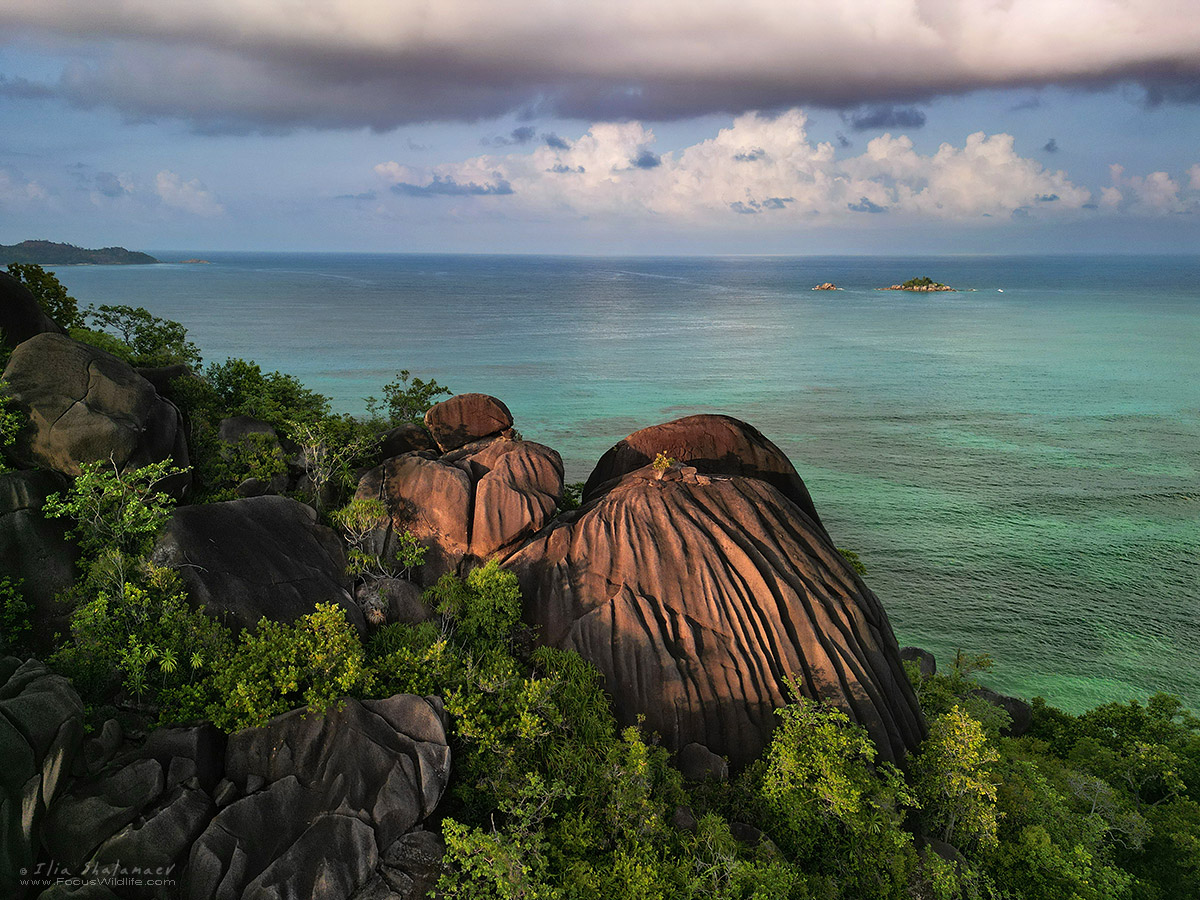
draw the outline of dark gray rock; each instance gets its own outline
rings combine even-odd
[[[476,440],[503,432],[513,426],[513,419],[511,413],[503,402],[494,397],[478,393],[467,393],[454,396],[431,407],[425,414],[424,423],[439,448],[444,452],[456,449]]]
[[[391,429],[385,433],[380,444],[378,459],[385,460],[410,452],[419,451],[436,451],[438,448],[432,436],[426,428],[416,424],[402,424]]]
[[[318,524],[313,509],[292,499],[267,496],[178,508],[154,551],[156,562],[179,568],[192,602],[235,628],[253,627],[261,617],[287,623],[313,611],[317,603],[339,603],[346,611],[347,619],[359,629],[365,628],[362,613],[349,594],[345,572],[346,560],[340,539],[332,530]]]
[[[192,846],[188,866],[188,897],[348,898],[370,882],[382,848],[391,848],[436,806],[447,783],[450,754],[439,713],[421,698],[401,694],[386,700],[360,702],[351,700],[319,717],[301,709],[275,718],[266,727],[241,731],[230,737],[226,752],[226,777],[248,795],[224,806]],[[419,862],[420,839],[406,857]]]
[[[977,696],[1002,709],[1007,713],[1010,719],[1010,724],[1001,728],[1001,734],[1012,737],[1019,737],[1027,732],[1032,723],[1032,706],[1023,700],[1002,694],[986,687],[981,687],[972,692]]]
[[[729,774],[728,762],[701,744],[693,742],[686,745],[680,750],[677,763],[680,771],[688,781],[699,782],[710,780],[724,782],[728,780]]]
[[[45,314],[30,291],[18,280],[6,272],[0,272],[0,342],[9,347],[13,347],[39,334],[46,333],[66,334],[66,330]]]
[[[55,804],[82,744],[83,705],[67,678],[53,674],[38,660],[21,661],[7,656],[0,659],[0,773],[0,897],[19,896],[17,880],[19,871],[30,866],[35,856],[35,842],[43,828],[48,808]]]
[[[380,618],[377,624],[388,623],[417,624],[434,618],[434,611],[423,599],[423,590],[413,582],[399,578],[374,578],[358,586],[356,590],[356,598],[368,621],[372,621],[377,614]]]
[[[42,842],[52,857],[77,872],[102,844],[124,827],[132,822],[164,792],[164,775],[162,767],[153,760],[141,758],[111,774],[73,784],[69,793],[59,798],[51,807],[42,831]]]
[[[902,660],[916,662],[921,678],[929,678],[936,674],[937,668],[935,655],[921,648],[911,646],[900,648],[900,655]]]
[[[48,647],[55,632],[67,633],[72,605],[59,598],[74,582],[77,576],[78,549],[66,538],[67,519],[45,519],[41,511],[48,495],[66,490],[69,482],[57,473],[42,470],[0,473],[0,576],[22,581],[21,593],[34,608],[33,619],[35,645]]]
[[[70,475],[79,475],[81,463],[111,459],[120,469],[133,468],[172,457],[181,468],[189,465],[180,414],[174,405],[157,394],[152,386],[123,361],[103,351],[59,334],[41,333],[16,347],[3,376],[20,407],[29,413],[31,425],[21,432],[12,454],[27,468],[47,468]]]

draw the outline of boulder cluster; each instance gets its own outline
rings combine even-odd
[[[385,436],[381,463],[361,474],[356,497],[380,501],[386,513],[369,537],[376,552],[391,553],[406,532],[425,547],[424,562],[406,579],[384,578],[353,586],[347,576],[343,540],[305,505],[278,495],[298,482],[243,484],[235,501],[179,506],[153,552],[158,563],[178,567],[191,601],[238,630],[265,618],[289,623],[321,603],[338,602],[361,632],[382,621],[418,621],[429,615],[419,594],[446,572],[462,575],[492,559],[518,575],[527,623],[544,644],[576,651],[598,668],[622,724],[644,720],[687,770],[720,774],[751,762],[769,742],[779,707],[798,695],[832,701],[870,732],[884,760],[903,762],[927,730],[884,608],[832,542],[803,481],[783,452],[753,427],[729,416],[697,415],[636,431],[605,452],[585,484],[579,509],[564,510],[564,469],[557,451],[521,437],[504,402],[483,394],[462,394],[432,407],[421,425],[401,426]],[[403,695],[342,705],[322,715],[297,711],[226,738],[208,725],[124,736],[114,719],[85,743],[81,704],[71,685],[36,660],[0,662],[0,830],[0,895],[17,893],[14,872],[50,857],[75,870],[132,859],[185,875],[186,897],[418,897],[438,867],[439,844],[420,824],[434,811],[450,776],[450,757],[440,700]],[[0,575],[26,579],[41,627],[62,631],[66,613],[54,599],[75,577],[76,554],[58,524],[39,517],[40,504],[90,461],[107,460],[121,470],[168,458],[186,467],[189,448],[179,412],[167,396],[170,372],[138,372],[101,350],[74,342],[27,305],[32,302],[0,277],[0,328],[16,345],[3,377],[30,422],[12,456],[19,470],[0,477]],[[223,440],[256,433],[278,442],[270,426],[242,418],[221,423]]]

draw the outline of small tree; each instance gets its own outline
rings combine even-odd
[[[35,264],[10,263],[7,267],[8,273],[25,285],[45,313],[58,324],[68,330],[82,325],[83,321],[78,309],[77,301],[67,293],[66,289],[52,273]]]
[[[353,576],[372,576],[387,577],[395,574],[407,579],[412,569],[423,563],[426,550],[409,530],[396,534],[396,551],[390,560],[374,550],[381,537],[380,532],[388,525],[389,517],[385,503],[375,498],[357,498],[346,506],[334,512],[331,517],[342,529],[349,546],[347,573]]]
[[[118,353],[134,366],[162,366],[183,363],[195,369],[201,365],[201,356],[195,344],[187,340],[187,330],[181,323],[156,317],[143,308],[124,305],[88,306],[86,315],[93,327],[116,336],[124,346],[126,352]]]
[[[950,711],[933,719],[929,734],[915,762],[916,790],[931,825],[939,829],[945,840],[988,849],[997,846],[998,817],[996,809],[997,785],[993,781],[990,767],[1000,759],[999,754],[989,741],[982,725],[956,704]]]
[[[385,419],[393,426],[408,423],[421,424],[426,411],[436,403],[439,396],[452,394],[450,390],[431,379],[427,382],[411,375],[410,370],[400,370],[395,380],[383,386],[383,398],[366,397],[367,408],[373,417]]]

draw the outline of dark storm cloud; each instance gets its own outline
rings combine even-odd
[[[894,128],[915,129],[923,127],[926,122],[926,114],[914,107],[899,107],[889,104],[873,106],[847,114],[845,119],[853,130],[860,131]]]
[[[528,144],[536,135],[536,129],[531,126],[520,126],[512,131],[508,136],[499,136],[492,138],[485,138],[481,140],[482,144],[487,145],[500,146],[523,145]]]
[[[410,197],[463,196],[510,195],[514,193],[510,183],[502,179],[493,184],[460,183],[448,177],[435,176],[432,182],[426,185],[419,185],[406,182],[401,182],[392,186],[391,190],[397,194]]]
[[[542,134],[543,140],[547,146],[553,149],[566,150],[570,149],[570,144],[565,140],[553,133]]]
[[[917,127],[913,102],[983,89],[1032,89],[1051,84],[1096,88],[1129,81],[1143,85],[1147,106],[1200,102],[1200,19],[1179,15],[1179,0],[1112,0],[1097,17],[1095,0],[1028,0],[888,3],[887,28],[863,29],[860,23],[879,18],[879,0],[795,1],[734,6],[722,0],[662,0],[658,15],[648,18],[633,0],[583,0],[568,8],[556,0],[524,0],[499,17],[485,0],[384,4],[374,0],[343,0],[336,4],[296,4],[288,0],[162,2],[146,0],[85,4],[75,0],[0,0],[0,41],[33,39],[63,63],[61,76],[42,84],[10,76],[0,82],[0,95],[36,99],[52,94],[78,106],[113,108],[132,120],[181,119],[202,132],[282,132],[304,127],[390,129],[406,123],[481,120],[511,113],[527,117],[663,120],[810,105],[847,110],[865,107],[855,127]]]
[[[1049,153],[1056,153],[1059,149],[1056,139],[1051,137],[1043,147],[1043,151]]]

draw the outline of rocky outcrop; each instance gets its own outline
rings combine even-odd
[[[268,496],[177,508],[152,554],[157,563],[179,568],[192,603],[234,628],[252,627],[261,617],[287,623],[313,611],[316,604],[336,602],[347,610],[347,619],[359,628],[365,627],[362,613],[351,597],[345,575],[346,559],[340,539],[332,530],[318,523],[313,508],[287,498]]]
[[[437,451],[437,446],[428,430],[417,424],[402,424],[391,429],[385,433],[380,443],[379,458],[385,460],[407,453],[417,451]]]
[[[450,754],[439,712],[428,702],[412,695],[397,695],[383,701],[349,701],[319,717],[301,710],[279,716],[263,728],[245,730],[230,737],[224,775],[240,798],[220,811],[192,846],[188,859],[187,897],[196,898],[252,896],[282,900],[349,897],[369,880],[380,862],[438,804],[449,776]],[[392,852],[390,859],[399,865],[405,854]]]
[[[11,348],[39,334],[46,333],[65,334],[65,330],[46,315],[28,288],[17,279],[8,273],[0,271],[0,343]]]
[[[824,282],[813,287],[812,291],[825,291],[838,290],[835,284],[831,282]]]
[[[478,393],[468,393],[454,396],[429,408],[424,417],[425,425],[439,448],[444,452],[454,450],[485,437],[498,434],[512,427],[513,418],[506,405],[495,397]]]
[[[181,468],[188,465],[187,445],[179,411],[126,363],[103,351],[58,334],[44,333],[30,338],[15,349],[3,376],[19,405],[29,413],[31,425],[20,433],[13,454],[25,468],[40,467],[78,476],[81,463],[110,459],[120,468],[135,468],[170,457]]]
[[[142,745],[122,745],[119,726],[112,719],[89,745],[86,759],[69,788],[50,789],[51,805],[32,833],[43,860],[52,858],[63,876],[135,865],[175,885],[164,895],[200,898],[251,896],[276,900],[344,900],[374,881],[415,885],[440,869],[441,843],[417,827],[438,804],[448,780],[450,757],[439,703],[408,695],[373,701],[348,700],[323,714],[297,710],[272,719],[265,727],[243,730],[227,738],[209,725],[155,730]],[[135,883],[118,881],[116,897],[164,896]],[[58,706],[53,698],[35,697],[35,711],[52,722]],[[78,727],[83,708],[75,697],[66,717]],[[4,808],[4,823],[20,822],[20,809]],[[38,856],[36,846],[22,858],[24,864]],[[5,694],[0,689],[0,711],[8,712]],[[17,871],[6,859],[2,871]]]
[[[83,705],[67,678],[52,674],[39,660],[24,661],[9,657],[0,659],[0,776],[0,897],[19,897],[18,872],[29,869],[37,854],[37,841],[48,810],[63,789],[81,744]]]
[[[789,701],[786,681],[793,677],[805,696],[833,701],[870,732],[884,760],[896,761],[915,748],[926,732],[924,720],[903,670],[893,632],[879,601],[854,573],[817,522],[790,497],[764,479],[704,474],[690,466],[657,473],[649,466],[627,474],[578,512],[563,516],[503,562],[520,577],[529,623],[538,627],[544,643],[578,652],[603,672],[620,721],[632,723],[640,714],[674,751],[695,742],[741,766],[760,755],[777,721],[773,710]]]
[[[417,573],[418,580],[427,586],[443,573],[457,571],[466,562],[477,562],[506,551],[547,524],[562,499],[563,467],[559,453],[540,444],[498,436],[477,441],[437,458],[428,453],[411,453],[389,460],[362,476],[356,497],[382,499],[391,517],[377,539],[386,554],[393,553],[394,536],[408,530],[427,548],[425,561]]]
[[[69,588],[75,580],[79,551],[65,536],[66,520],[45,519],[41,511],[47,496],[67,489],[67,479],[57,473],[42,470],[0,473],[0,576],[22,581],[21,593],[34,607],[33,622],[36,640],[46,644],[56,631],[66,633],[70,611],[69,604],[59,599],[59,593]]]
[[[650,463],[661,453],[681,465],[694,467],[701,473],[745,476],[765,480],[790,499],[823,531],[822,525],[808,490],[785,454],[774,444],[749,424],[725,415],[702,414],[690,416],[639,430],[615,445],[602,456],[587,481],[583,493],[585,503],[595,498],[624,476]]]

